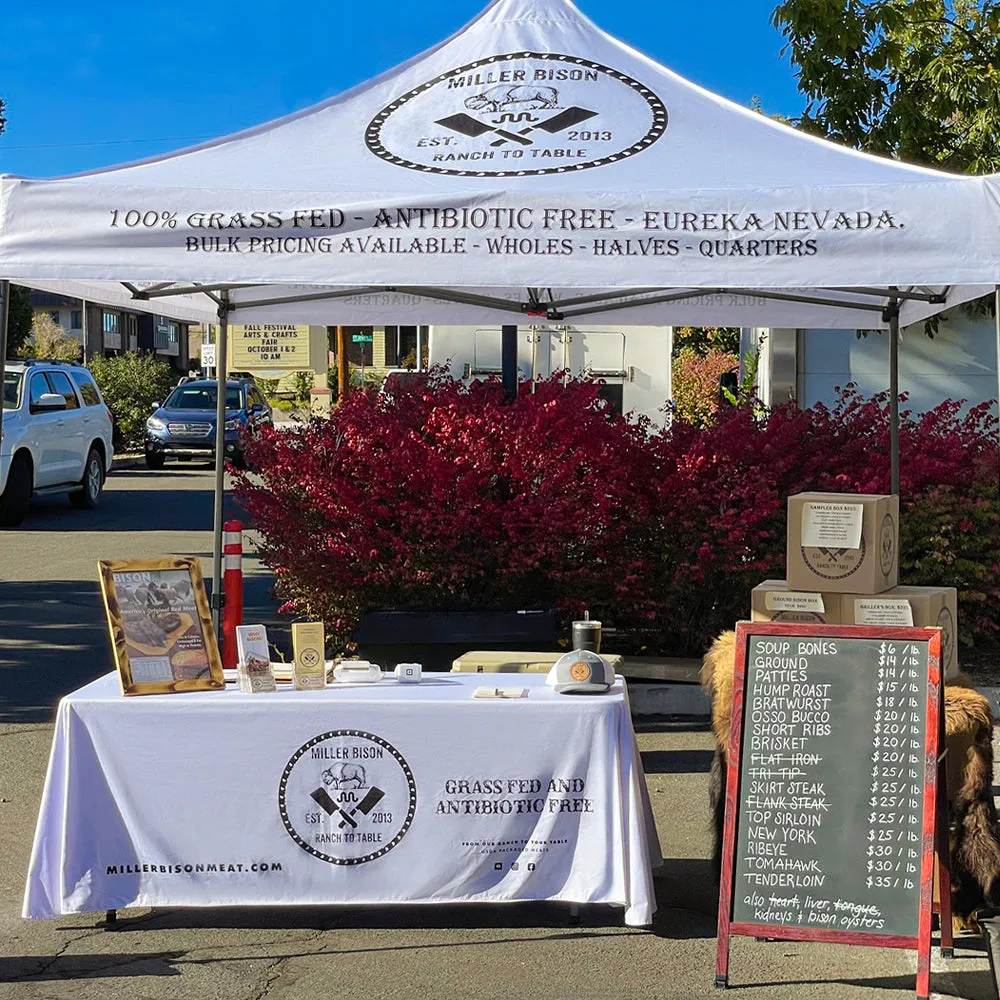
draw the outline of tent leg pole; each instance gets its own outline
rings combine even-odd
[[[893,297],[890,302],[889,312],[890,334],[889,357],[890,431],[890,493],[898,496],[900,487],[899,397],[898,351],[899,347],[899,302]]]
[[[502,355],[502,381],[507,400],[512,401],[516,399],[518,391],[517,351],[517,335],[518,327],[514,325],[503,325],[501,349]]]
[[[5,365],[7,346],[10,286],[9,280],[0,279],[0,438],[2,438],[2,424],[3,414],[2,397],[5,375]]]
[[[995,286],[995,300],[994,304],[995,320],[996,346],[997,384],[998,396],[997,400],[998,410],[998,418],[1000,418],[1000,285]],[[998,452],[1000,452],[1000,422],[998,422]]]
[[[217,637],[221,637],[221,623],[223,602],[222,581],[223,517],[225,493],[225,439],[228,325],[229,319],[229,293],[224,289],[221,293],[222,302],[219,308],[219,327],[216,349],[217,404],[216,411],[214,513],[213,546],[212,605],[213,623]]]
[[[0,439],[3,439],[3,388],[4,374],[7,369],[7,319],[10,314],[10,282],[4,278],[0,278]]]

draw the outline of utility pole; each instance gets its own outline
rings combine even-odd
[[[338,400],[343,401],[347,396],[349,389],[349,373],[347,339],[345,327],[337,325],[337,360],[338,382]]]

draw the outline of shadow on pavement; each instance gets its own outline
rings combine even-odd
[[[92,585],[81,581],[50,581],[7,583],[0,584],[0,723],[34,723],[52,721],[59,698],[114,668],[103,602],[96,579]]]
[[[124,978],[148,976],[168,977],[182,974],[182,967],[258,960],[259,954],[240,955],[228,950],[216,957],[197,958],[178,951],[137,954],[124,953],[81,956],[31,956],[0,959],[0,981],[36,982],[40,981],[97,978]],[[500,936],[490,939],[458,940],[428,943],[379,945],[356,948],[323,948],[321,954],[327,956],[443,950],[515,943],[536,943],[540,941],[575,941],[622,935],[616,931],[582,930],[551,934],[526,933]],[[258,928],[262,926],[294,927],[301,926],[319,930],[334,930],[338,925],[325,926],[314,922],[300,925],[286,920],[275,925],[251,923],[222,924],[212,923],[212,927]],[[317,951],[290,951],[278,946],[267,956],[272,959],[316,958]],[[510,925],[512,929],[536,930],[537,924]],[[444,929],[468,928],[468,924],[441,924]],[[157,924],[156,929],[161,930],[174,925]],[[140,929],[127,923],[123,929]],[[185,923],[179,926],[186,928],[195,925]]]
[[[128,917],[128,911],[119,911],[117,921],[107,933],[130,931],[159,931],[175,929],[306,929],[310,930],[361,929],[525,929],[529,928],[561,930],[567,938],[590,936],[591,932],[618,928],[623,933],[623,908],[603,905],[581,906],[576,917],[568,904],[547,902],[503,904],[426,904],[403,906],[364,905],[322,906],[201,907],[148,910],[135,917]],[[97,925],[100,914],[93,914]]]
[[[41,723],[53,721],[59,699],[96,678],[116,669],[109,637],[105,609],[95,574],[95,581],[43,581],[0,583],[0,723]],[[269,597],[272,578],[268,575],[245,576],[244,622],[267,624],[271,641],[286,650],[286,659],[290,659],[290,626],[276,618],[276,603]],[[211,591],[211,580],[206,581],[207,590]]]
[[[212,530],[213,504],[211,489],[161,490],[119,488],[104,490],[99,508],[92,510],[77,510],[71,507],[65,496],[53,495],[34,499],[25,520],[16,531],[23,533],[40,532],[68,532],[205,531]],[[239,516],[235,502],[227,493],[226,504],[227,517]],[[123,476],[133,475],[127,471]]]
[[[697,749],[693,750],[679,749],[680,750],[642,751],[641,757],[645,774],[651,774],[709,773],[714,751]]]
[[[754,995],[759,995],[758,991],[766,991],[781,987],[795,986],[814,987],[841,984],[845,986],[899,991],[910,996],[914,994],[916,975],[861,978],[834,978],[789,980],[760,983],[748,983],[733,976],[733,966],[731,958],[730,969],[730,989],[736,989]],[[965,1000],[996,1000],[996,993],[988,971],[970,971],[966,972],[947,972],[949,982],[945,983],[940,975],[931,974],[931,992],[933,996],[952,996]],[[780,945],[789,942],[775,942]],[[809,995],[804,991],[803,996]]]
[[[184,952],[175,951],[170,952],[143,954],[107,954],[85,955],[31,956],[9,958],[0,958],[0,982],[65,980],[95,978],[118,978],[176,976],[181,975],[181,970],[174,967],[178,961],[183,960]]]

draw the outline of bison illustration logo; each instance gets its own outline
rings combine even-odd
[[[342,762],[333,765],[322,772],[322,780],[324,785],[337,789],[359,789],[367,786],[366,774],[363,765]]]
[[[482,110],[492,113],[510,110],[518,111],[555,109],[558,105],[558,92],[556,88],[545,86],[519,85],[498,85],[465,99],[465,107],[471,110]]]

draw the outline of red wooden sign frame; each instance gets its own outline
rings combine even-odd
[[[928,1000],[929,989],[935,849],[939,857],[940,924],[942,953],[950,956],[952,941],[947,813],[943,763],[944,735],[943,690],[940,662],[940,630],[914,627],[846,626],[795,623],[743,622],[737,624],[733,695],[727,771],[724,836],[720,889],[715,986],[728,988],[729,944],[732,936],[847,944],[851,945],[917,949],[918,957],[916,992],[917,1000]],[[928,642],[928,680],[927,691],[918,931],[916,937],[734,922],[732,916],[736,825],[738,820],[746,663],[749,636],[813,637]]]

